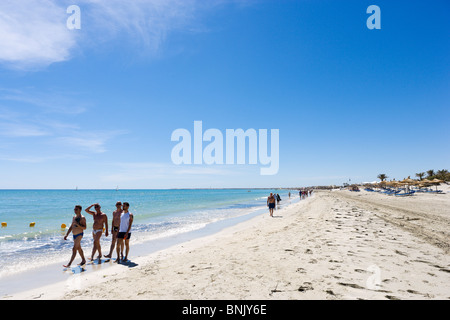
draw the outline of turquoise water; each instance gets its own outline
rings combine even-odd
[[[246,189],[186,189],[184,190],[0,190],[0,222],[7,222],[7,227],[0,228],[0,277],[59,260],[63,254],[65,261],[70,256],[72,244],[71,235],[67,241],[62,240],[66,230],[61,230],[61,224],[71,225],[74,205],[81,205],[83,209],[82,214],[86,216],[89,225],[81,244],[88,258],[92,247],[92,217],[84,212],[85,208],[94,203],[100,203],[103,212],[107,214],[110,224],[116,201],[130,202],[130,210],[135,216],[132,232],[132,242],[137,243],[199,229],[212,222],[244,215],[265,207],[268,194],[276,190]],[[108,253],[111,238],[102,236],[102,254]],[[287,199],[287,190],[277,190],[282,199]],[[36,222],[34,227],[29,226],[31,222]]]

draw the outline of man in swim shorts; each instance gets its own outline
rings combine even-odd
[[[119,231],[120,223],[120,217],[122,212],[123,212],[122,208],[122,204],[120,201],[116,203],[116,209],[113,213],[112,227],[111,230],[112,237],[112,241],[109,254],[104,256],[104,257],[109,258],[111,258],[114,249],[117,241],[117,236]]]
[[[94,255],[97,250],[99,254],[98,257],[99,261],[102,256],[101,249],[100,240],[104,227],[105,229],[105,236],[109,236],[108,229],[108,222],[107,215],[101,211],[101,206],[97,203],[88,207],[85,211],[93,216],[94,221],[93,228],[93,237],[94,241],[93,248],[90,260],[94,260]],[[94,205],[95,212],[90,210]]]
[[[275,207],[275,198],[273,194],[274,193],[270,193],[270,194],[267,200],[267,205],[269,208],[270,217],[273,217],[273,211]]]
[[[129,202],[123,202],[123,212],[121,213],[120,222],[119,232],[117,236],[117,258],[116,263],[121,261],[126,263],[129,252],[129,240],[131,236],[130,232],[133,221],[133,214],[129,210]],[[126,252],[125,257],[123,257],[123,248],[125,244]]]
[[[77,252],[79,253],[82,260],[79,265],[84,265],[86,262],[83,251],[81,247],[81,240],[83,237],[83,232],[86,228],[86,221],[85,217],[81,215],[82,206],[76,205],[74,209],[75,215],[72,220],[72,223],[63,239],[66,240],[71,231],[73,234],[74,246],[73,244],[72,255],[70,261],[67,265],[63,265],[63,267],[68,268],[71,264],[76,256]]]

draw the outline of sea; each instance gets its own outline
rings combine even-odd
[[[66,240],[63,239],[72,220],[74,205],[82,205],[82,214],[86,217],[88,226],[84,233],[82,245],[86,259],[90,257],[93,243],[92,234],[93,217],[83,211],[91,204],[99,203],[103,212],[108,215],[109,229],[112,219],[116,201],[128,202],[134,217],[130,242],[130,257],[132,257],[134,245],[141,244],[141,248],[148,242],[160,242],[167,238],[203,229],[218,222],[233,221],[238,222],[247,217],[252,217],[259,214],[267,214],[266,199],[270,192],[278,193],[285,205],[292,202],[288,195],[289,189],[196,189],[130,190],[113,189],[107,190],[77,190],[0,190],[0,222],[7,224],[0,228],[0,282],[9,276],[34,269],[61,262],[67,263],[70,258],[73,242],[71,234]],[[102,253],[108,254],[112,236],[107,237],[103,235],[101,239]],[[73,264],[80,263],[78,255]],[[291,191],[293,200],[297,191]],[[61,228],[62,223],[66,225],[66,229]]]

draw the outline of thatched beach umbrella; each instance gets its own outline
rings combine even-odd
[[[417,181],[409,178],[405,179],[399,182],[402,184],[409,185],[413,185],[418,183],[418,181]]]
[[[415,185],[419,182],[417,181],[412,179],[408,177],[408,178],[401,181],[400,180],[400,184],[405,185],[406,185],[406,192],[409,192],[409,185]]]
[[[436,185],[436,192],[437,190],[437,186],[441,184],[441,183],[445,181],[438,179],[436,178],[428,182],[434,185]]]
[[[379,187],[381,188],[385,188],[388,182],[389,181],[380,181],[378,184]]]
[[[428,182],[430,181],[423,180],[421,181],[419,181],[418,185],[420,188],[425,187],[427,187],[431,185],[433,183]]]
[[[396,180],[390,182],[391,184],[391,186],[396,187],[400,186],[402,184],[398,181],[394,181]]]

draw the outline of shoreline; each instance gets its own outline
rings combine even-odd
[[[70,251],[61,253],[65,256],[60,261],[51,263],[28,270],[22,271],[0,278],[0,299],[5,299],[50,286],[62,287],[73,282],[71,277],[83,274],[94,274],[105,272],[111,268],[117,267],[115,260],[115,250],[112,259],[102,258],[100,264],[95,261],[92,263],[88,262],[83,268],[77,265],[80,259],[78,255],[70,268],[63,269],[61,265],[70,257]],[[130,243],[130,261],[124,264],[122,263],[118,266],[127,266],[129,269],[138,265],[135,261],[145,256],[151,255],[160,251],[166,250],[174,246],[189,242],[198,238],[202,238],[214,235],[224,229],[229,228],[266,213],[267,208],[258,208],[245,214],[216,221],[211,222],[200,228],[188,231],[142,240],[137,243]],[[294,198],[282,201],[281,207],[289,206],[298,202],[298,199]],[[109,249],[110,240],[103,250]],[[84,248],[85,256],[90,252]]]
[[[448,252],[420,236],[421,230],[429,224],[421,225],[427,214],[442,214],[440,223],[443,230],[449,230],[450,220],[449,212],[450,194],[436,195],[419,195],[415,198],[387,200],[396,201],[397,208],[385,208],[381,214],[376,205],[384,203],[388,198],[363,192],[355,194],[345,191],[315,191],[314,196],[278,210],[274,214],[274,218],[270,218],[267,213],[225,228],[214,234],[190,240],[133,260],[138,266],[128,269],[121,265],[93,273],[76,275],[67,283],[59,283],[10,296],[5,299],[172,299],[211,299],[215,300],[242,299],[268,300],[275,299],[330,299],[334,300],[361,299],[450,299],[450,257]],[[382,219],[381,215],[400,216],[403,209],[424,214],[423,219],[413,219],[408,222],[418,225],[416,229],[408,229]],[[373,202],[372,208],[361,204],[361,199]]]

